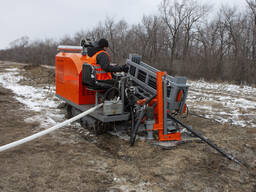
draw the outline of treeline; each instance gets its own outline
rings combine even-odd
[[[172,75],[182,75],[195,79],[204,78],[210,80],[215,80],[230,81],[238,83],[256,84],[256,80],[255,76],[256,72],[256,0],[245,0],[247,6],[245,10],[241,11],[235,8],[227,7],[223,7],[213,16],[211,15],[211,5],[203,4],[199,4],[199,1],[191,0],[176,1],[174,0],[163,0],[159,6],[159,11],[157,15],[144,16],[140,23],[136,25],[130,25],[124,20],[116,21],[110,18],[106,18],[104,22],[100,22],[95,28],[79,32],[71,37],[66,36],[59,41],[52,40],[36,41],[30,42],[28,37],[23,37],[11,43],[9,49],[0,51],[0,60],[8,60],[36,64],[41,64],[54,65],[54,58],[58,44],[73,45],[79,45],[80,39],[86,37],[93,40],[97,40],[103,37],[109,40],[110,47],[109,51],[112,56],[112,62],[117,63],[124,63],[129,53],[136,53],[142,56],[144,61],[161,70],[165,70]]]

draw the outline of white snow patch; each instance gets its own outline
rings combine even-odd
[[[198,113],[203,113],[205,117],[214,119],[221,123],[228,123],[239,126],[246,127],[256,128],[256,122],[250,119],[256,115],[256,88],[248,86],[241,86],[229,84],[219,83],[209,83],[201,80],[199,81],[189,81],[189,85],[190,87],[187,100],[188,106],[194,111]]]
[[[117,184],[110,188],[116,189],[114,188],[116,188],[120,189],[125,192],[135,191],[144,192],[151,192],[152,190],[150,188],[152,184],[151,183],[143,182],[137,184],[129,183],[126,178],[120,177],[115,176],[113,180]]]
[[[21,69],[15,68],[10,69],[6,69],[6,72],[0,74],[0,84],[5,88],[12,90],[15,95],[14,98],[18,100],[19,102],[24,104],[29,110],[35,111],[37,115],[25,119],[26,122],[40,122],[40,128],[48,128],[54,125],[58,122],[64,121],[64,114],[61,114],[59,109],[57,107],[61,102],[55,99],[54,99],[55,89],[53,86],[46,89],[44,85],[36,87],[25,85],[19,85],[19,81],[25,77],[19,76],[19,70]]]
[[[16,68],[8,68],[4,70],[8,71],[18,71],[20,69]]]

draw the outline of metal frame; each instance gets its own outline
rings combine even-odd
[[[131,113],[122,113],[124,114],[110,116],[104,115],[103,114],[102,108],[100,108],[90,114],[88,115],[90,116],[105,123],[107,122],[111,122],[120,121],[129,120],[130,114]],[[75,108],[81,111],[85,111],[94,106],[95,106],[94,104],[90,105],[78,105],[56,94],[56,96],[70,105]]]
[[[129,67],[128,77],[134,82],[138,85],[138,89],[142,89],[145,93],[149,93],[153,95],[158,95],[156,100],[157,104],[157,121],[154,125],[154,130],[158,131],[159,141],[181,140],[181,133],[177,131],[173,132],[169,132],[171,127],[170,128],[168,122],[172,120],[167,117],[168,111],[182,113],[184,108],[189,86],[185,84],[187,80],[185,77],[174,77],[170,76],[165,72],[160,71],[140,61],[141,58],[139,56],[130,54],[126,62]],[[182,96],[180,100],[176,99],[180,91],[182,91]],[[142,96],[144,96],[144,94],[138,91],[136,92]]]
[[[189,87],[186,83],[187,79],[186,77],[174,77],[167,75],[166,74],[165,81],[166,87],[165,92],[166,90],[166,94],[165,98],[168,104],[167,108],[171,111],[175,110],[176,109],[180,113],[181,113],[184,107],[188,92]],[[126,63],[129,67],[130,68],[128,74],[127,74],[129,78],[141,87],[147,91],[145,92],[152,94],[156,94],[157,90],[151,86],[150,87],[149,82],[150,76],[156,80],[156,76],[157,72],[161,72],[160,71],[142,62],[138,63],[133,62],[132,59],[133,56],[137,57],[139,56],[130,54],[128,59],[127,59]],[[183,96],[181,101],[179,102],[176,101],[177,95],[179,91],[179,90],[183,89]],[[145,81],[143,82],[139,77],[139,72],[142,72],[146,74]],[[135,73],[131,75],[132,69],[134,70],[135,68]],[[146,96],[142,93],[138,92],[141,96]],[[168,93],[168,88],[170,89],[169,94]]]

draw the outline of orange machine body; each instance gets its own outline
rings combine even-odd
[[[56,55],[55,60],[55,72],[56,90],[56,94],[74,103],[79,105],[86,104],[95,104],[95,92],[93,91],[88,90],[85,86],[82,85],[82,64],[88,61],[88,57],[84,56],[80,53],[70,53],[60,52]]]
[[[61,97],[70,101],[78,105],[91,104],[95,104],[95,91],[88,90],[86,86],[82,85],[82,65],[86,62],[90,63],[90,59],[92,59],[87,57],[89,56],[84,56],[80,53],[70,53],[60,52],[56,55],[55,62],[55,66],[56,64],[55,70],[56,90],[56,94]],[[158,132],[158,137],[159,141],[181,140],[181,136],[180,132],[164,134],[163,113],[163,78],[166,74],[166,72],[157,72],[157,97],[150,102],[150,106],[157,102],[157,106],[155,109],[155,123],[153,129]],[[145,99],[138,102],[139,105],[143,104],[146,100]],[[177,99],[179,100],[181,96],[179,95],[182,93],[179,93]]]

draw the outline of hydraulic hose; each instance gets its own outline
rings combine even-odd
[[[135,125],[135,118],[134,114],[133,107],[130,107],[130,111],[131,121],[131,133],[129,134],[132,134],[132,130],[134,130],[134,125],[135,127],[134,123]]]
[[[130,145],[133,146],[135,142],[138,130],[142,120],[144,117],[146,113],[146,108],[143,107],[147,105],[157,96],[155,95],[154,95],[146,101],[143,105],[142,107],[142,111],[140,112],[138,116],[139,116],[137,121],[134,127],[134,129],[132,126],[130,140]],[[156,103],[152,106],[155,107],[157,103]]]
[[[134,145],[136,138],[139,126],[140,126],[142,120],[145,115],[145,109],[141,111],[139,115],[139,117],[134,127],[134,128],[131,129],[130,144],[132,146]]]
[[[119,97],[120,93],[120,92],[118,88],[114,87],[113,87],[109,89],[104,93],[104,98],[103,99],[104,101],[107,100],[108,95],[113,91],[115,91],[118,95]]]

